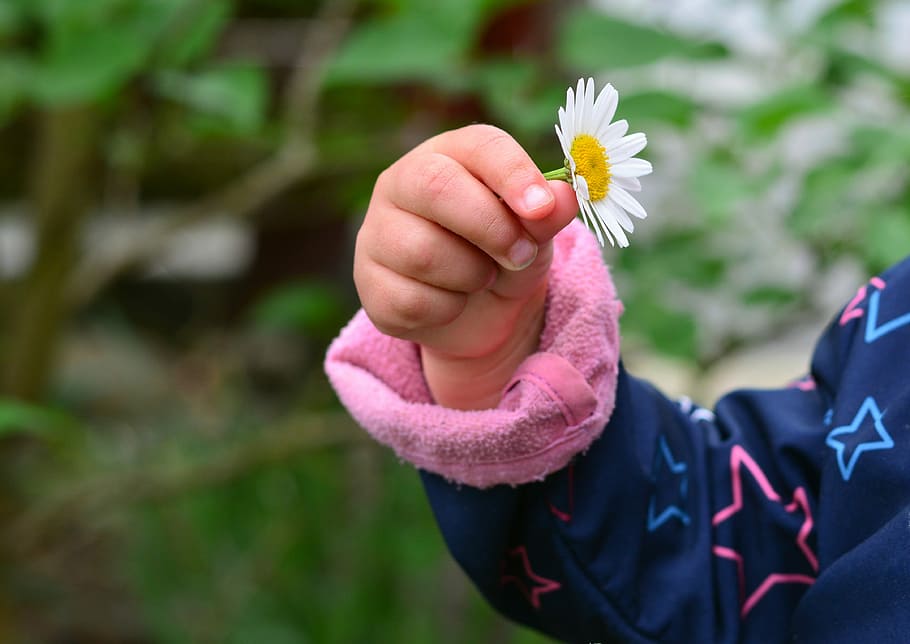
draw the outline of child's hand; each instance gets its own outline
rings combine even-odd
[[[547,182],[523,149],[509,134],[491,126],[475,125],[438,135],[412,150],[379,176],[364,223],[358,235],[354,264],[354,278],[363,307],[376,327],[387,334],[420,343],[425,377],[438,404],[464,409],[493,407],[520,362],[535,350],[542,325],[548,271],[552,256],[552,237],[572,220],[578,209],[573,189],[563,182]]]

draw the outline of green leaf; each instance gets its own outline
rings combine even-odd
[[[265,119],[268,94],[267,80],[262,70],[250,64],[234,63],[192,74],[173,71],[161,72],[156,76],[154,86],[159,94],[202,114],[217,118],[236,133],[250,133],[260,129]]]
[[[17,1],[8,1],[0,1],[0,43],[4,39],[16,34],[21,28],[26,18],[26,13],[25,8],[21,5],[21,0]]]
[[[564,101],[564,89],[556,84],[540,82],[539,69],[535,64],[527,60],[502,58],[483,62],[472,68],[470,76],[472,84],[484,99],[498,122],[509,130],[529,134],[551,132],[557,118],[557,109]],[[557,166],[562,160],[556,160]]]
[[[50,28],[69,28],[74,25],[96,24],[109,17],[114,12],[135,3],[130,0],[96,0],[85,2],[73,2],[69,0],[33,0],[31,10],[35,16]]]
[[[629,333],[645,340],[661,354],[685,358],[691,358],[697,354],[697,331],[694,318],[691,314],[669,308],[658,301],[653,294],[640,294],[633,297],[624,314],[626,328],[630,329]]]
[[[409,13],[365,24],[350,37],[339,54],[330,65],[327,74],[328,83],[366,82],[381,83],[421,80],[426,81],[445,80],[444,76],[453,72],[458,65],[469,43],[470,31],[433,20],[423,13]]]
[[[192,4],[188,9],[177,16],[161,49],[160,60],[164,66],[183,67],[198,60],[210,50],[226,25],[231,15],[231,5],[223,0],[211,0],[207,2]]]
[[[590,8],[581,7],[568,14],[560,28],[558,36],[558,53],[561,61],[569,67],[585,71],[594,71],[609,68],[629,67],[648,64],[669,56],[700,57],[715,55],[726,50],[716,45],[707,45],[652,28],[634,24],[612,17]]]
[[[72,418],[61,412],[12,399],[0,399],[0,437],[8,435],[23,433],[46,435],[56,431],[68,429],[78,426]]]
[[[863,124],[857,127],[851,134],[851,149],[855,150],[855,157],[869,164],[880,164],[895,167],[900,167],[896,164],[905,164],[907,158],[910,158],[910,127],[901,127]]]
[[[91,101],[110,94],[121,86],[141,68],[149,49],[148,44],[136,39],[132,34],[114,28],[104,33],[86,35],[85,42],[59,48],[39,62],[31,82],[31,94],[41,105],[59,105]]]
[[[740,168],[728,161],[714,157],[704,157],[694,162],[689,180],[689,189],[709,225],[720,225],[730,220],[735,214],[735,208],[744,199],[753,195],[755,191],[753,183]]]
[[[875,18],[875,0],[841,0],[822,13],[817,20],[814,28],[823,30],[835,28],[847,23],[860,23],[873,26]]]
[[[800,237],[824,243],[828,243],[854,237],[857,232],[856,203],[854,185],[857,170],[855,159],[848,157],[833,160],[815,169],[806,176],[801,197],[789,221],[789,225]]]
[[[493,10],[511,4],[513,0],[396,0],[392,3],[393,11],[364,23],[349,36],[338,55],[328,67],[327,81],[334,84],[368,83],[426,82],[438,87],[462,89],[464,82],[462,77],[467,57],[482,22]]]
[[[100,0],[96,2],[78,2],[43,0],[39,8],[47,22],[48,32],[44,48],[37,60],[30,90],[35,100],[44,105],[58,105],[93,101],[111,95],[140,72],[184,0]]]
[[[746,108],[739,115],[739,124],[744,136],[760,139],[775,135],[782,127],[796,118],[830,109],[834,103],[831,98],[815,84],[808,84],[789,88],[777,93]]]
[[[875,271],[879,271],[887,267],[905,256],[910,248],[910,209],[906,208],[872,215],[867,218],[862,251],[871,268]]]
[[[691,125],[699,106],[691,99],[680,94],[663,91],[649,91],[620,97],[620,109],[622,116],[632,123],[643,121],[655,121],[667,123],[683,128]]]
[[[509,4],[510,0],[372,0],[371,4],[376,6],[387,13],[424,12],[428,11],[452,15],[456,13],[472,12],[483,9]],[[516,0],[511,0],[513,5]]]
[[[793,305],[799,301],[800,293],[794,290],[779,286],[768,285],[764,286],[759,286],[742,294],[742,300],[745,304],[758,306],[781,307]]]

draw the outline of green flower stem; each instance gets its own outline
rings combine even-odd
[[[572,182],[571,175],[567,167],[561,167],[561,168],[547,172],[543,173],[544,178],[548,180],[561,180],[570,183]]]

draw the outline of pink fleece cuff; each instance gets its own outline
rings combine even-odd
[[[614,407],[619,351],[618,319],[622,308],[593,236],[576,220],[555,238],[545,321],[538,352],[528,357],[517,370],[496,409],[473,411],[454,410],[434,404],[422,373],[417,345],[384,335],[375,328],[361,309],[329,348],[325,365],[330,381],[349,412],[377,440],[393,448],[402,459],[452,480],[481,488],[501,483],[514,484],[537,480],[566,465],[573,455],[586,449],[602,431]]]

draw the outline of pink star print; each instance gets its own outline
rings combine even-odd
[[[570,463],[567,469],[567,501],[568,505],[567,510],[562,510],[556,507],[552,502],[548,501],[549,508],[552,514],[564,522],[569,522],[572,518],[574,506],[574,463]]]
[[[742,489],[742,465],[747,469],[766,498],[771,501],[782,504],[781,498],[773,488],[762,470],[747,452],[739,444],[732,447],[730,459],[733,502],[716,513],[712,520],[712,525],[716,526],[726,521],[738,513],[743,508]],[[745,562],[743,556],[735,550],[726,546],[714,545],[713,552],[716,556],[734,561],[737,567],[741,602],[741,617],[745,617],[773,586],[780,584],[795,583],[811,585],[815,580],[813,576],[796,573],[775,572],[770,574],[747,596],[745,589]],[[806,541],[813,528],[813,521],[804,487],[797,487],[793,494],[793,500],[783,508],[789,513],[801,512],[805,518],[796,536],[796,544],[813,570],[818,572],[818,560]]]
[[[812,391],[817,388],[817,384],[811,375],[807,375],[799,379],[790,383],[787,387],[798,389],[802,391]]]
[[[866,297],[867,289],[867,285],[863,284],[858,290],[855,296],[848,304],[842,314],[839,321],[840,326],[846,325],[850,320],[862,317],[864,312],[859,306]],[[874,277],[869,280],[869,284],[879,290],[885,289],[886,283],[878,277]]]
[[[557,581],[545,578],[533,572],[529,562],[526,547],[522,545],[508,551],[508,558],[519,558],[524,572],[524,577],[504,571],[500,580],[501,584],[514,583],[535,609],[540,609],[540,595],[560,589],[562,585]]]

